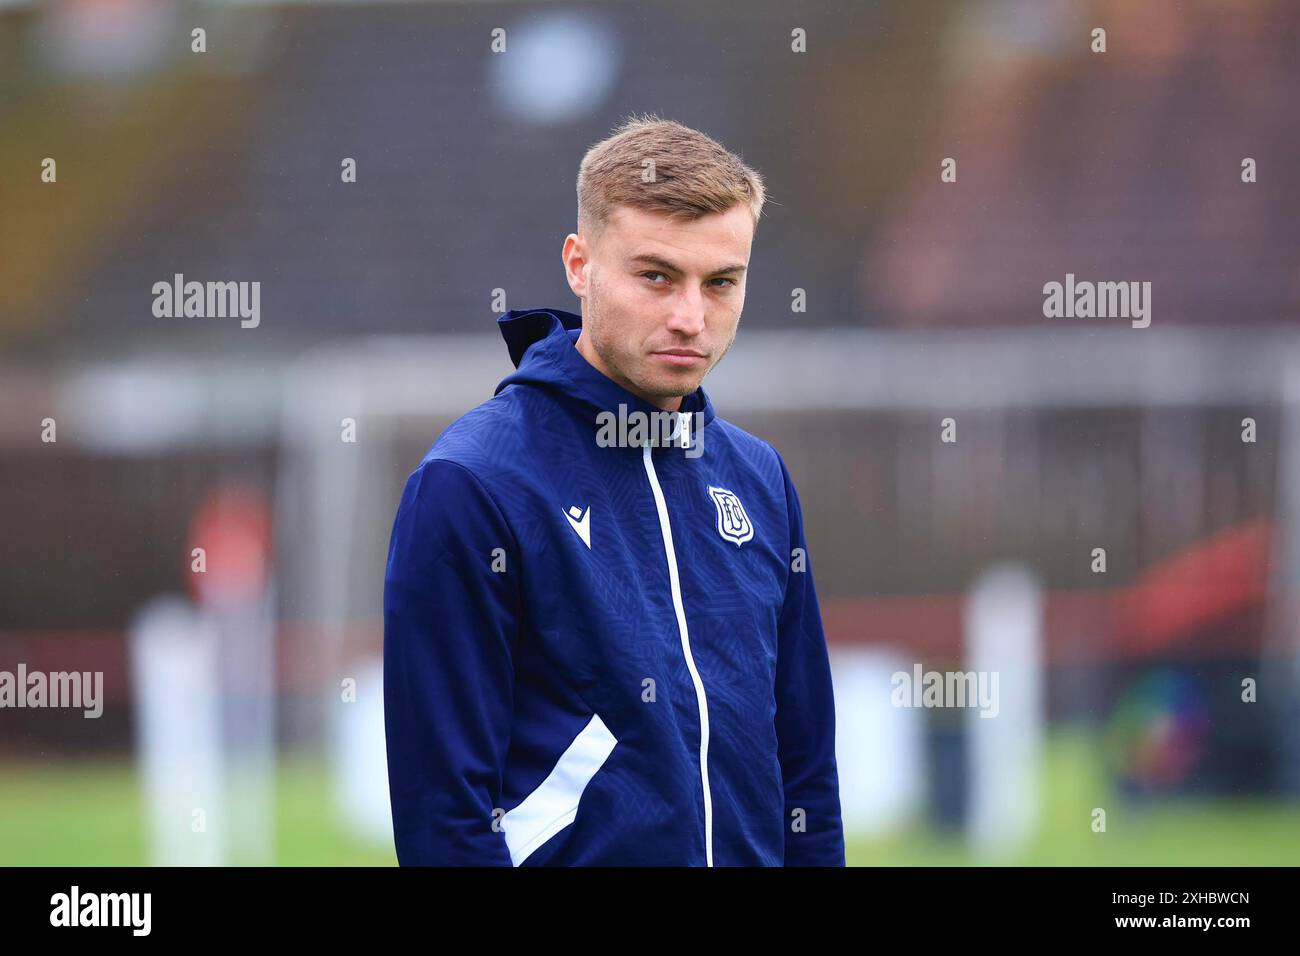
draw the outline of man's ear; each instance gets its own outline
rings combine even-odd
[[[567,281],[572,292],[579,298],[585,298],[588,291],[588,276],[589,256],[586,240],[579,234],[572,233],[567,236],[562,249],[562,257]]]

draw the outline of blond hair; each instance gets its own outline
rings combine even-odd
[[[578,230],[593,237],[601,232],[618,206],[624,205],[689,221],[714,212],[724,212],[740,202],[748,206],[756,229],[766,197],[762,176],[709,136],[676,122],[649,114],[627,118],[610,136],[590,147],[582,160],[577,178]],[[653,181],[647,181],[647,160],[653,161]]]

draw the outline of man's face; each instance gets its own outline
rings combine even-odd
[[[733,345],[744,302],[746,274],[754,231],[753,219],[743,204],[687,222],[621,205],[593,243],[583,235],[569,235],[562,252],[571,289],[583,302],[583,327],[576,347],[593,366],[634,394],[666,410],[675,411]]]

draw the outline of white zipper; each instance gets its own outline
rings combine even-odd
[[[682,598],[676,558],[665,500],[652,461],[652,445],[646,444],[644,448],[643,461],[654,495],[667,559],[672,597],[685,659],[694,684],[700,720],[700,769],[703,792],[706,854],[706,866],[713,867],[712,826],[712,809],[707,760],[709,733],[707,701],[703,684],[692,657]]]

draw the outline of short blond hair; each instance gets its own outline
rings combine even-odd
[[[736,155],[703,133],[676,122],[649,114],[627,118],[610,136],[590,147],[581,162],[577,180],[578,230],[594,237],[602,231],[617,207],[624,205],[689,221],[714,212],[724,212],[740,202],[748,207],[756,229],[766,198],[763,178]],[[653,160],[654,181],[645,182],[646,160]]]

